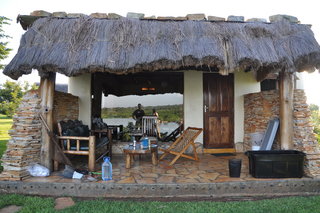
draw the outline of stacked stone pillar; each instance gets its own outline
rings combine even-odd
[[[13,124],[12,129],[8,132],[11,137],[7,144],[7,149],[2,158],[3,171],[0,175],[0,180],[21,180],[28,176],[27,167],[31,164],[40,162],[41,134],[41,121],[39,120],[40,102],[41,101],[38,95],[38,91],[34,90],[29,92],[24,96],[20,105],[13,118]]]

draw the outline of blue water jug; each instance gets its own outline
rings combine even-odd
[[[149,141],[148,137],[144,137],[144,139],[142,141],[142,146],[143,148],[147,148],[149,145]]]
[[[112,165],[110,161],[110,157],[105,157],[103,158],[102,169],[102,180],[106,181],[108,180],[112,180]]]

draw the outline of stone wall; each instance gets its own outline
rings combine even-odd
[[[303,90],[294,90],[294,111],[293,115],[294,125],[293,149],[302,151],[307,154],[305,166],[305,172],[307,175],[316,176],[320,176],[320,151],[318,143],[313,132],[313,127],[310,121],[311,114],[307,104],[305,94]],[[271,90],[273,91],[265,91],[257,93],[248,94],[244,96],[245,113],[244,118],[245,125],[244,130],[244,150],[250,150],[252,145],[251,142],[251,133],[258,132],[265,132],[269,120],[275,117],[279,117],[279,91]],[[272,149],[280,149],[279,136],[278,132]]]
[[[294,114],[293,112],[294,120],[294,138],[293,136],[294,144],[294,149],[300,150],[306,153],[306,161],[305,172],[313,176],[320,176],[320,151],[319,144],[313,132],[314,127],[311,122],[311,113],[308,105],[306,102],[306,98],[305,94],[303,90],[295,90],[294,97]]]
[[[21,180],[28,176],[27,167],[33,163],[40,163],[41,137],[41,122],[39,118],[39,114],[41,109],[41,101],[37,90],[28,92],[23,98],[22,101],[13,118],[13,125],[9,133],[11,137],[7,144],[7,149],[2,158],[3,171],[0,175],[0,180]],[[78,97],[72,95],[67,93],[59,92],[55,91],[54,100],[54,107],[53,111],[55,124],[54,125],[56,128],[56,122],[61,120],[78,119],[79,111]]]
[[[4,154],[2,160],[3,171],[0,175],[0,180],[20,180],[27,176],[28,176],[27,167],[32,163],[39,163],[40,161],[41,135],[41,122],[39,118],[40,106],[40,99],[38,95],[38,91],[34,90],[29,92],[24,96],[20,105],[16,113],[13,117],[13,124],[12,129],[8,132],[11,137],[7,144],[7,149]]]
[[[79,118],[79,98],[68,93],[61,92],[55,91],[54,97],[53,116],[54,126],[56,126],[57,122],[58,122],[62,120],[74,120]]]
[[[244,151],[251,150],[252,145],[251,142],[251,134],[258,132],[264,133],[267,127],[268,122],[272,119],[279,116],[279,96],[278,91],[272,90],[270,91],[265,91],[257,93],[253,93],[245,95],[244,98]],[[273,146],[274,149],[279,149],[280,147],[278,146],[279,142],[279,138],[278,133]]]

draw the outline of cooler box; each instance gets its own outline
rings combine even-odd
[[[305,153],[299,151],[293,150],[274,150],[270,151],[250,151],[246,152],[249,159],[249,172],[253,177],[260,178],[301,178],[303,175]]]

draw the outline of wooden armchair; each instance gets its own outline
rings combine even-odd
[[[62,150],[65,154],[78,155],[88,155],[88,171],[95,171],[95,164],[96,160],[97,148],[107,148],[107,152],[104,152],[102,158],[105,154],[109,154],[111,156],[112,151],[110,151],[112,146],[111,142],[113,138],[110,138],[111,133],[108,134],[108,140],[101,140],[99,144],[96,142],[100,139],[101,133],[95,136],[97,132],[93,133],[91,136],[87,125],[83,125],[81,121],[72,121],[64,122],[62,121],[58,123],[58,131],[59,135],[57,138],[60,144]],[[100,156],[98,160],[102,157]]]
[[[169,165],[173,165],[180,157],[184,157],[189,159],[198,161],[198,157],[194,141],[201,133],[203,129],[201,128],[188,127],[176,140],[169,148],[165,149],[160,149],[158,150],[165,152],[160,156],[159,160],[162,160],[166,155],[171,154],[176,156],[169,164]],[[188,155],[183,153],[190,147],[188,146],[193,146],[193,156]]]

